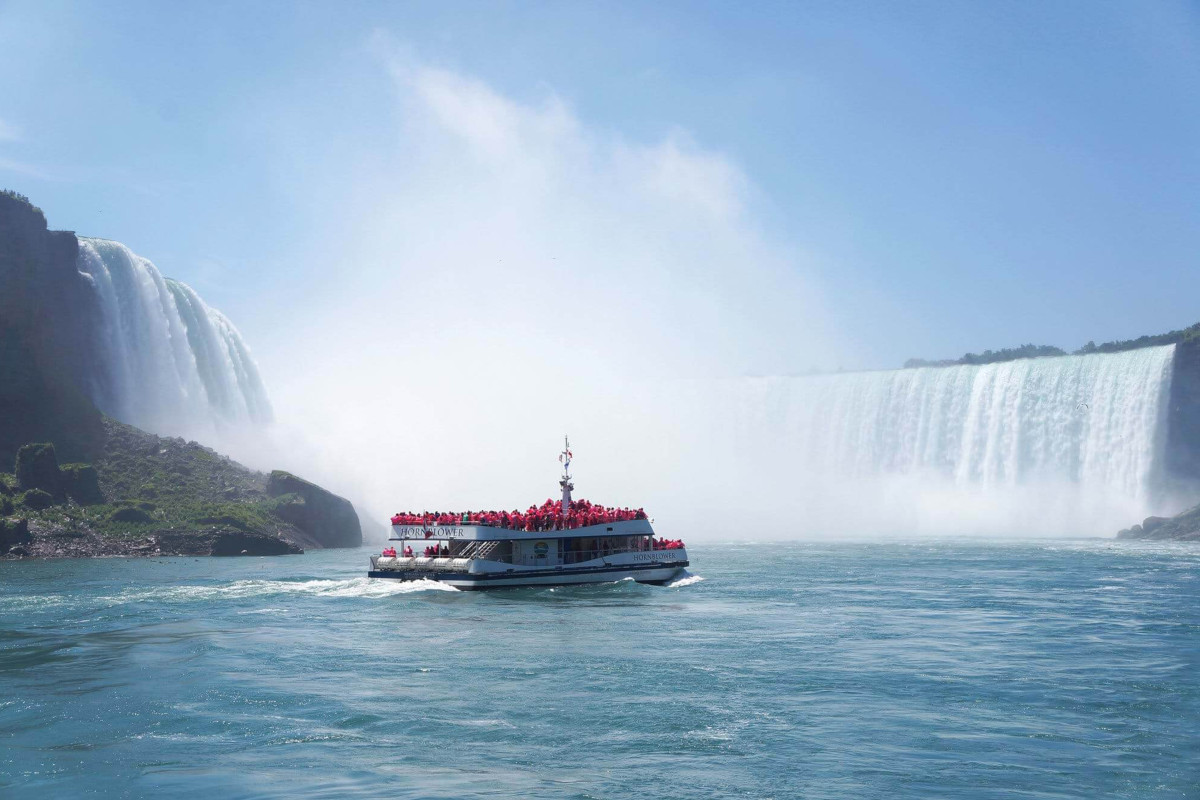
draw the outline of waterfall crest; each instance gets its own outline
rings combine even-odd
[[[269,422],[273,414],[257,367],[234,325],[216,310],[209,308],[189,286],[163,277],[153,263],[118,242],[80,237],[78,268],[95,290],[101,327],[96,336],[96,364],[88,382],[94,403],[108,415],[157,433],[174,433],[206,426],[218,427]]]

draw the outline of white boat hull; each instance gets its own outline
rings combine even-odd
[[[683,549],[671,551],[657,551],[653,553],[619,554],[608,559],[567,566],[541,567],[516,567],[498,562],[478,561],[450,570],[450,559],[396,559],[378,562],[381,568],[370,570],[369,577],[402,580],[434,580],[465,590],[535,586],[555,586],[613,582],[629,579],[648,584],[664,584],[679,576],[689,562]]]

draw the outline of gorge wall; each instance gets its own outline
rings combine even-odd
[[[54,440],[67,460],[89,460],[100,453],[104,442],[100,415],[76,378],[91,371],[95,359],[89,334],[98,323],[92,290],[77,272],[79,245],[74,233],[48,230],[44,215],[21,197],[0,192],[0,468],[13,463],[18,447],[29,442]]]
[[[236,544],[235,552],[296,552],[302,547],[358,546],[362,530],[351,503],[294,476],[288,491],[267,491],[268,479],[194,442],[156,436],[226,434],[226,442],[270,421],[273,414],[257,367],[235,326],[184,284],[162,277],[155,265],[116,242],[49,230],[44,214],[21,195],[0,190],[0,520],[6,530],[17,524],[32,540],[17,543],[25,555],[65,555],[61,542],[77,541],[68,552],[78,555],[223,552]],[[95,493],[51,491],[22,479],[20,454],[52,452],[64,476],[90,475],[96,478]],[[18,552],[0,546],[0,555]]]
[[[1191,338],[1176,345],[1172,368],[1172,375],[1166,421],[1165,449],[1163,455],[1163,467],[1168,478],[1187,487],[1200,486],[1200,338]]]

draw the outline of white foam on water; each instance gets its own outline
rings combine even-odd
[[[664,585],[668,588],[680,588],[693,585],[706,579],[702,576],[692,574],[685,570],[682,576],[671,581]]]
[[[169,587],[157,587],[127,590],[117,595],[101,599],[115,604],[139,602],[187,602],[217,600],[234,600],[275,595],[305,595],[336,598],[378,598],[427,591],[459,591],[453,587],[443,583],[426,579],[414,581],[384,580],[360,577],[344,580],[318,579],[303,581],[259,580],[240,580],[228,584],[208,585],[185,585]]]

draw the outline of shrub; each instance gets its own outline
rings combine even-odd
[[[154,521],[150,514],[146,511],[135,507],[120,507],[111,512],[109,519],[115,522],[138,523],[150,523]]]
[[[21,496],[21,503],[27,508],[34,510],[43,510],[53,505],[53,497],[47,492],[41,489],[30,489]]]
[[[265,531],[271,527],[269,518],[262,508],[256,505],[237,503],[219,503],[217,504],[205,504],[191,517],[191,521],[197,524],[230,527],[245,532]]]

